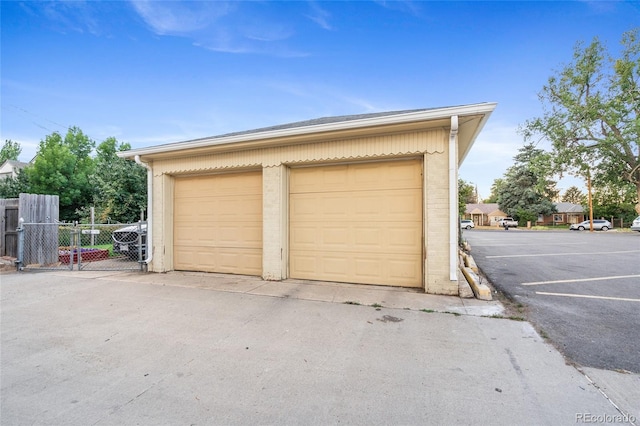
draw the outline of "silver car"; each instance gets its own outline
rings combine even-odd
[[[612,228],[612,224],[606,220],[593,220],[593,230],[599,230],[606,231]],[[572,230],[579,230],[581,231],[590,229],[590,222],[591,221],[587,220],[577,224],[572,224],[569,229]]]
[[[632,231],[636,231],[640,232],[640,216],[638,216],[633,222],[630,228]]]

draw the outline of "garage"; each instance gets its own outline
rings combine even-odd
[[[270,281],[298,279],[422,289],[427,294],[458,295],[458,244],[459,236],[458,169],[495,107],[495,102],[438,108],[425,108],[317,118],[119,152],[118,156],[131,159],[147,169],[148,223],[147,239],[152,243],[145,262],[150,272],[195,271],[255,275]]]
[[[197,176],[176,177],[174,181],[174,266],[176,270],[214,272],[253,275],[262,275],[262,174],[259,170],[241,173],[232,173]]]
[[[290,174],[290,219],[290,274],[292,278],[411,287],[422,287],[422,238],[423,232],[422,161],[414,159],[409,161],[390,161],[293,168]]]

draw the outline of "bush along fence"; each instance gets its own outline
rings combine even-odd
[[[130,224],[67,224],[45,223],[20,223],[18,229],[18,250],[16,264],[18,270],[74,269],[81,270],[145,270],[146,244],[146,221]]]

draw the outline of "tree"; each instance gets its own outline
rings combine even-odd
[[[555,182],[548,177],[552,175],[551,162],[549,154],[531,144],[527,144],[519,150],[518,154],[514,158],[514,165],[507,170],[501,184],[496,188],[497,201],[501,210],[520,221],[535,220],[540,214],[547,215],[557,211],[551,200],[557,198],[558,192],[555,188]]]
[[[93,185],[89,178],[94,172],[94,163],[90,155],[96,144],[77,127],[71,127],[64,138],[57,131],[47,136],[40,142],[37,155],[34,164],[23,170],[30,184],[30,191],[36,193],[58,195],[60,200],[60,219],[65,220],[74,220],[76,216],[76,211],[89,204],[93,199]]]
[[[20,144],[11,140],[5,140],[4,144],[0,150],[0,164],[4,163],[5,161],[10,160],[17,161],[19,156],[22,151]]]
[[[491,193],[489,197],[484,200],[485,203],[498,203],[498,195],[502,190],[503,187],[505,183],[503,178],[498,178],[496,179],[495,179],[491,187]]]
[[[458,186],[459,216],[462,217],[464,216],[466,209],[466,204],[477,203],[477,196],[476,192],[475,187],[472,183],[469,183],[459,178],[458,182]]]
[[[595,218],[621,218],[626,222],[630,222],[638,215],[634,213],[634,205],[635,189],[632,184],[627,183],[621,186],[609,184],[598,185],[594,187],[593,196],[593,214]]]
[[[597,37],[586,47],[579,42],[574,49],[573,62],[566,66],[554,76],[550,77],[539,95],[544,109],[543,116],[526,122],[521,131],[527,140],[539,135],[552,143],[555,163],[559,170],[565,171],[588,180],[592,177],[619,186],[628,183],[635,187],[636,212],[640,213],[640,28],[622,34],[623,49],[619,58],[612,59]]]
[[[19,193],[27,193],[31,192],[27,173],[20,171],[16,177],[8,177],[0,180],[0,198],[19,198]]]
[[[108,138],[96,147],[95,170],[91,177],[91,179],[95,186],[95,191],[93,203],[96,209],[96,220],[103,223],[111,221],[131,223],[139,219],[140,213],[147,205],[146,169],[133,162],[117,157],[116,152],[131,149],[130,145],[126,143],[119,144],[115,138]],[[86,219],[88,215],[88,209],[84,208],[81,213]]]
[[[581,192],[579,188],[575,186],[570,186],[565,192],[562,197],[561,201],[564,202],[576,204],[586,204],[586,195]]]

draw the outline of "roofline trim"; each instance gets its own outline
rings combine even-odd
[[[337,131],[392,124],[399,124],[425,120],[431,120],[448,118],[454,115],[463,116],[477,114],[491,114],[498,103],[483,103],[452,107],[438,108],[420,111],[329,123],[251,133],[221,137],[210,137],[188,141],[176,142],[153,147],[141,148],[118,152],[117,156],[121,158],[134,158],[140,156],[201,148],[211,146],[229,145],[242,142],[248,142],[267,139],[306,135],[317,133]],[[486,122],[487,116],[482,122]]]

